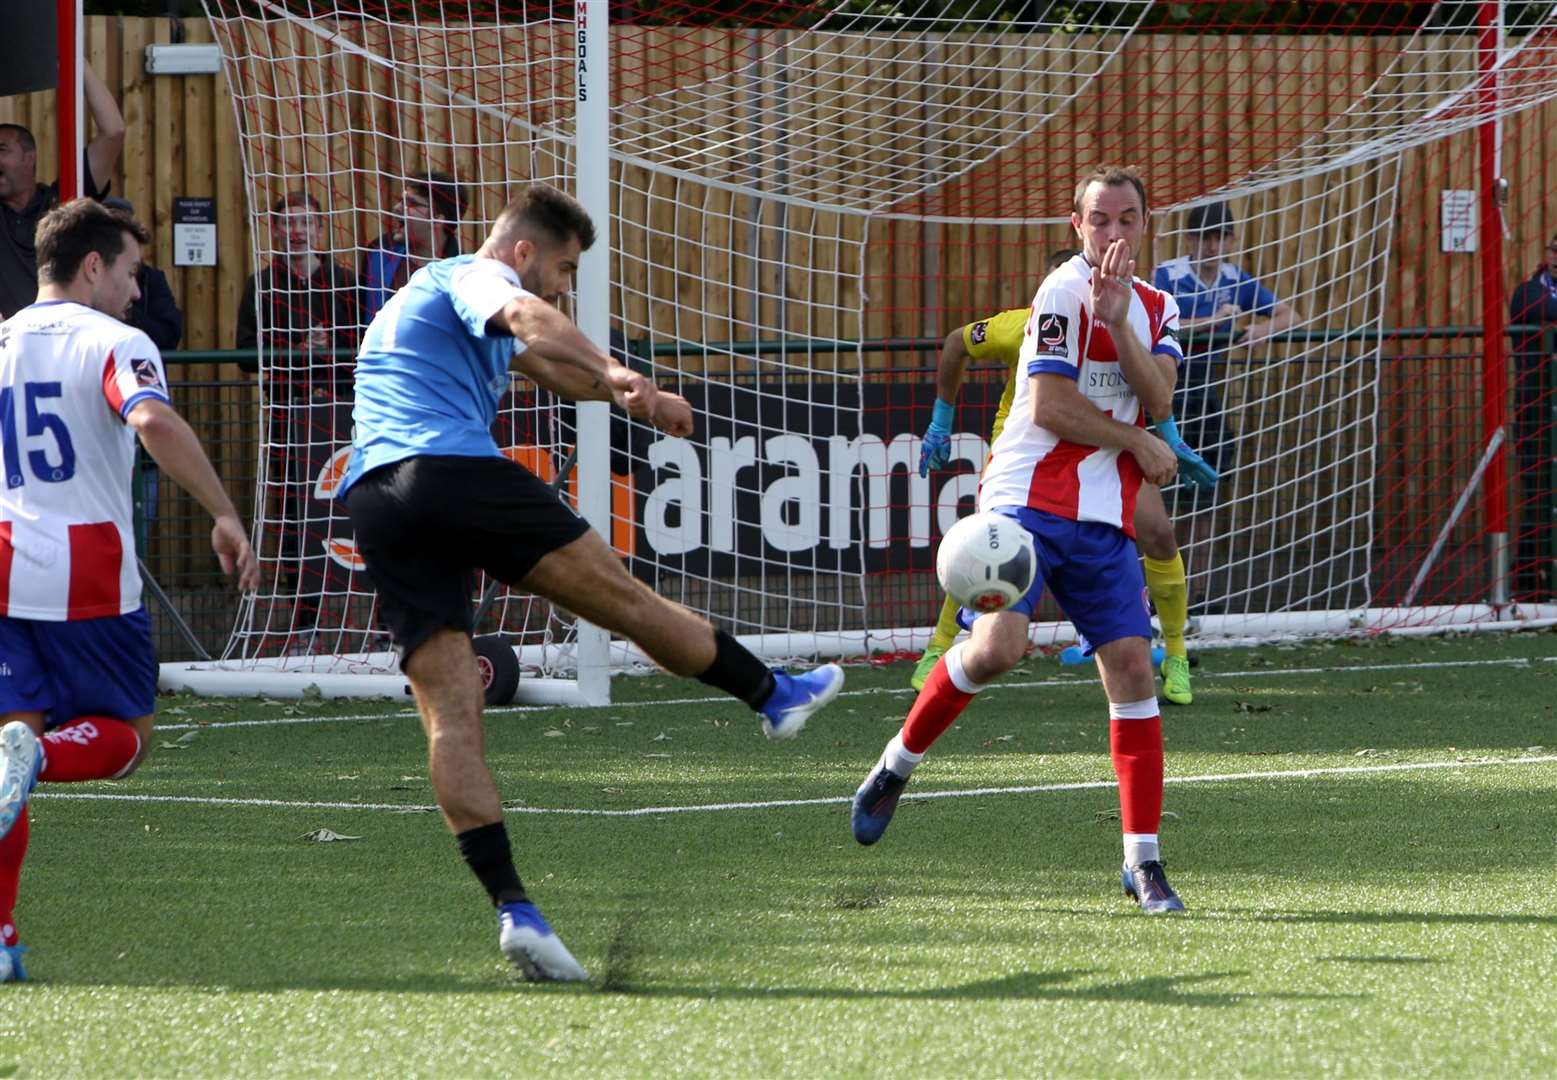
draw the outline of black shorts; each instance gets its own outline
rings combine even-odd
[[[358,549],[377,593],[381,618],[392,635],[402,666],[417,647],[443,626],[473,632],[475,570],[482,570],[505,584],[516,585],[545,555],[578,539],[590,528],[550,487],[520,465],[500,457],[421,456],[379,467],[362,476],[349,490],[346,502]]]

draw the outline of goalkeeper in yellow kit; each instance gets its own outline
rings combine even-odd
[[[1143,482],[1137,498],[1135,517],[1136,540],[1144,559],[1145,579],[1161,625],[1166,650],[1161,667],[1164,698],[1176,704],[1187,705],[1193,702],[1185,637],[1188,601],[1185,567],[1158,487]],[[931,425],[923,440],[920,464],[921,475],[944,466],[949,458],[952,411],[969,362],[1001,362],[1014,372],[1029,313],[1026,307],[1008,310],[964,326],[948,336],[940,354],[937,377],[937,399]],[[1182,441],[1172,418],[1157,418],[1156,429],[1180,459],[1180,481],[1193,487],[1214,488],[1217,474]],[[951,646],[959,631],[956,602],[946,598],[931,640],[910,681],[919,690],[940,656]],[[1014,378],[1006,382],[991,433],[991,443],[999,436],[1009,413],[1015,386]],[[1057,252],[1050,260],[1051,268],[1074,255],[1074,251]]]

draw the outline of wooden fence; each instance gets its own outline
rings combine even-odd
[[[874,220],[791,207],[780,230],[774,205],[629,168],[622,180],[619,313],[632,326],[688,340],[729,338],[742,326],[784,327],[791,333],[837,336],[843,328],[872,337],[939,335],[960,321],[1027,300],[1048,250],[1071,241],[1065,226],[950,225],[900,218]],[[1017,147],[894,209],[933,215],[1056,216],[1067,212],[1071,178],[1100,159],[1134,162],[1152,179],[1155,202],[1170,203],[1240,174],[1335,120],[1399,49],[1396,38],[1285,39],[1141,37],[1131,43],[1084,97]],[[232,103],[222,76],[148,76],[141,60],[146,45],[174,40],[171,20],[89,18],[88,57],[119,100],[130,132],[113,188],[131,199],[155,233],[150,258],[165,269],[187,320],[186,349],[230,347],[243,281],[252,268],[247,199],[286,181],[246,182]],[[1479,298],[1479,258],[1438,251],[1439,192],[1477,187],[1473,132],[1407,152],[1391,253],[1391,321],[1401,325],[1474,320]],[[375,89],[376,112],[329,121],[350,133],[350,146],[308,150],[352,163],[355,179],[335,200],[352,211],[332,216],[332,246],[345,253],[382,231],[382,208],[395,197],[375,180],[375,170],[405,171],[405,153],[392,139],[449,139],[462,148],[438,163],[484,177],[471,217],[490,219],[506,181],[474,158],[497,136],[394,103],[411,98],[377,68],[361,73],[362,86]],[[1522,275],[1557,226],[1557,197],[1547,194],[1557,159],[1557,106],[1513,114],[1504,124],[1503,170],[1514,192],[1505,243],[1510,284]],[[673,49],[666,29],[625,28],[617,48],[640,67],[617,73],[618,87],[659,89],[728,70],[739,50],[728,31],[681,32]],[[177,196],[213,196],[218,216],[217,267],[176,268],[171,257],[171,205]],[[1338,308],[1350,281],[1302,280],[1304,258],[1271,249],[1261,254],[1278,293],[1307,295],[1314,310]],[[0,117],[27,124],[38,138],[41,162],[54,159],[53,96],[44,92],[0,102]],[[1268,230],[1297,234],[1318,193],[1310,180],[1268,196]],[[865,323],[852,329],[827,323],[818,313],[852,309],[860,298],[842,293],[834,266],[863,276]],[[792,91],[793,128],[805,128],[805,109],[838,109],[820,85]],[[706,307],[706,323],[688,326],[686,311],[654,310],[654,300],[694,300]],[[311,122],[304,108],[258,118],[262,127],[306,129]],[[213,41],[208,23],[189,19],[180,24],[186,41]],[[905,122],[935,104],[915,101],[903,104]],[[864,241],[863,262],[851,267],[846,249]],[[532,165],[520,155],[501,165],[521,174]],[[1142,264],[1174,253],[1149,244]],[[1446,70],[1466,61],[1445,51],[1437,60]],[[331,166],[314,161],[312,174],[332,177]],[[790,298],[793,312],[775,310],[780,295]],[[1279,117],[1262,104],[1273,99],[1284,105]],[[295,89],[318,95],[302,77]],[[320,117],[338,105],[316,104]],[[532,118],[554,117],[554,105]],[[1180,225],[1171,215],[1158,228]]]

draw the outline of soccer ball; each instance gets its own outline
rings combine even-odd
[[[937,555],[937,576],[944,591],[964,608],[981,613],[998,612],[1019,601],[1032,586],[1036,572],[1036,555],[1030,534],[1012,518],[997,513],[978,513],[958,521],[942,538]]]

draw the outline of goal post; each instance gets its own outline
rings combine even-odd
[[[610,71],[609,0],[577,0],[575,19],[575,112],[574,155],[577,198],[594,221],[601,223],[594,245],[581,255],[576,284],[578,299],[576,310],[580,330],[603,352],[610,349],[610,270],[613,214],[610,197]],[[579,441],[579,512],[605,537],[611,536],[611,493],[610,448],[608,438],[583,438],[586,432],[609,432],[611,423],[609,402],[577,403]],[[576,629],[578,644],[576,677],[581,699],[590,704],[604,704],[610,700],[609,635],[603,629],[581,621]]]
[[[696,434],[670,440],[599,405],[569,406],[516,381],[498,424],[500,446],[548,480],[577,439],[579,469],[561,488],[650,587],[701,612],[772,659],[916,652],[941,604],[932,561],[936,541],[971,505],[1005,373],[975,371],[962,395],[950,468],[920,478],[917,451],[933,393],[935,345],[960,326],[1030,301],[1052,250],[1075,244],[1067,218],[1075,178],[1102,161],[1140,165],[1150,189],[1154,224],[1137,273],[1191,273],[1241,311],[1192,332],[1179,428],[1224,469],[1215,501],[1170,494],[1203,641],[1267,641],[1279,637],[1535,624],[1557,619],[1557,597],[1527,573],[1551,537],[1531,508],[1551,505],[1524,406],[1509,414],[1497,377],[1523,386],[1502,303],[1557,208],[1531,185],[1557,126],[1556,9],[1508,4],[1501,48],[1487,50],[1476,4],[1214,5],[1036,3],[1011,12],[954,2],[908,11],[796,0],[738,7],[691,4],[668,16],[589,0],[552,8],[494,0],[206,0],[238,114],[260,268],[284,254],[285,195],[303,187],[319,201],[328,255],[357,269],[396,232],[402,191],[437,171],[457,212],[456,246],[469,251],[516,184],[548,179],[579,195],[601,228],[580,269],[575,313],[586,333],[694,405]],[[269,348],[260,361],[266,432],[257,531],[268,584],[245,603],[223,669],[394,677],[342,517],[320,496],[341,464],[343,392],[327,351]],[[610,670],[643,664],[642,654],[529,597],[503,592],[479,631],[504,635],[526,667],[571,683],[578,700],[605,700]],[[1524,176],[1522,213],[1477,217],[1490,183],[1477,158],[1477,132],[1503,124],[1505,175]],[[289,299],[337,333],[359,328],[316,283]],[[1486,460],[1481,419],[1505,410],[1509,449]],[[1071,627],[1047,607],[1033,640],[1063,645]],[[1508,572],[1487,548],[1502,514]]]

